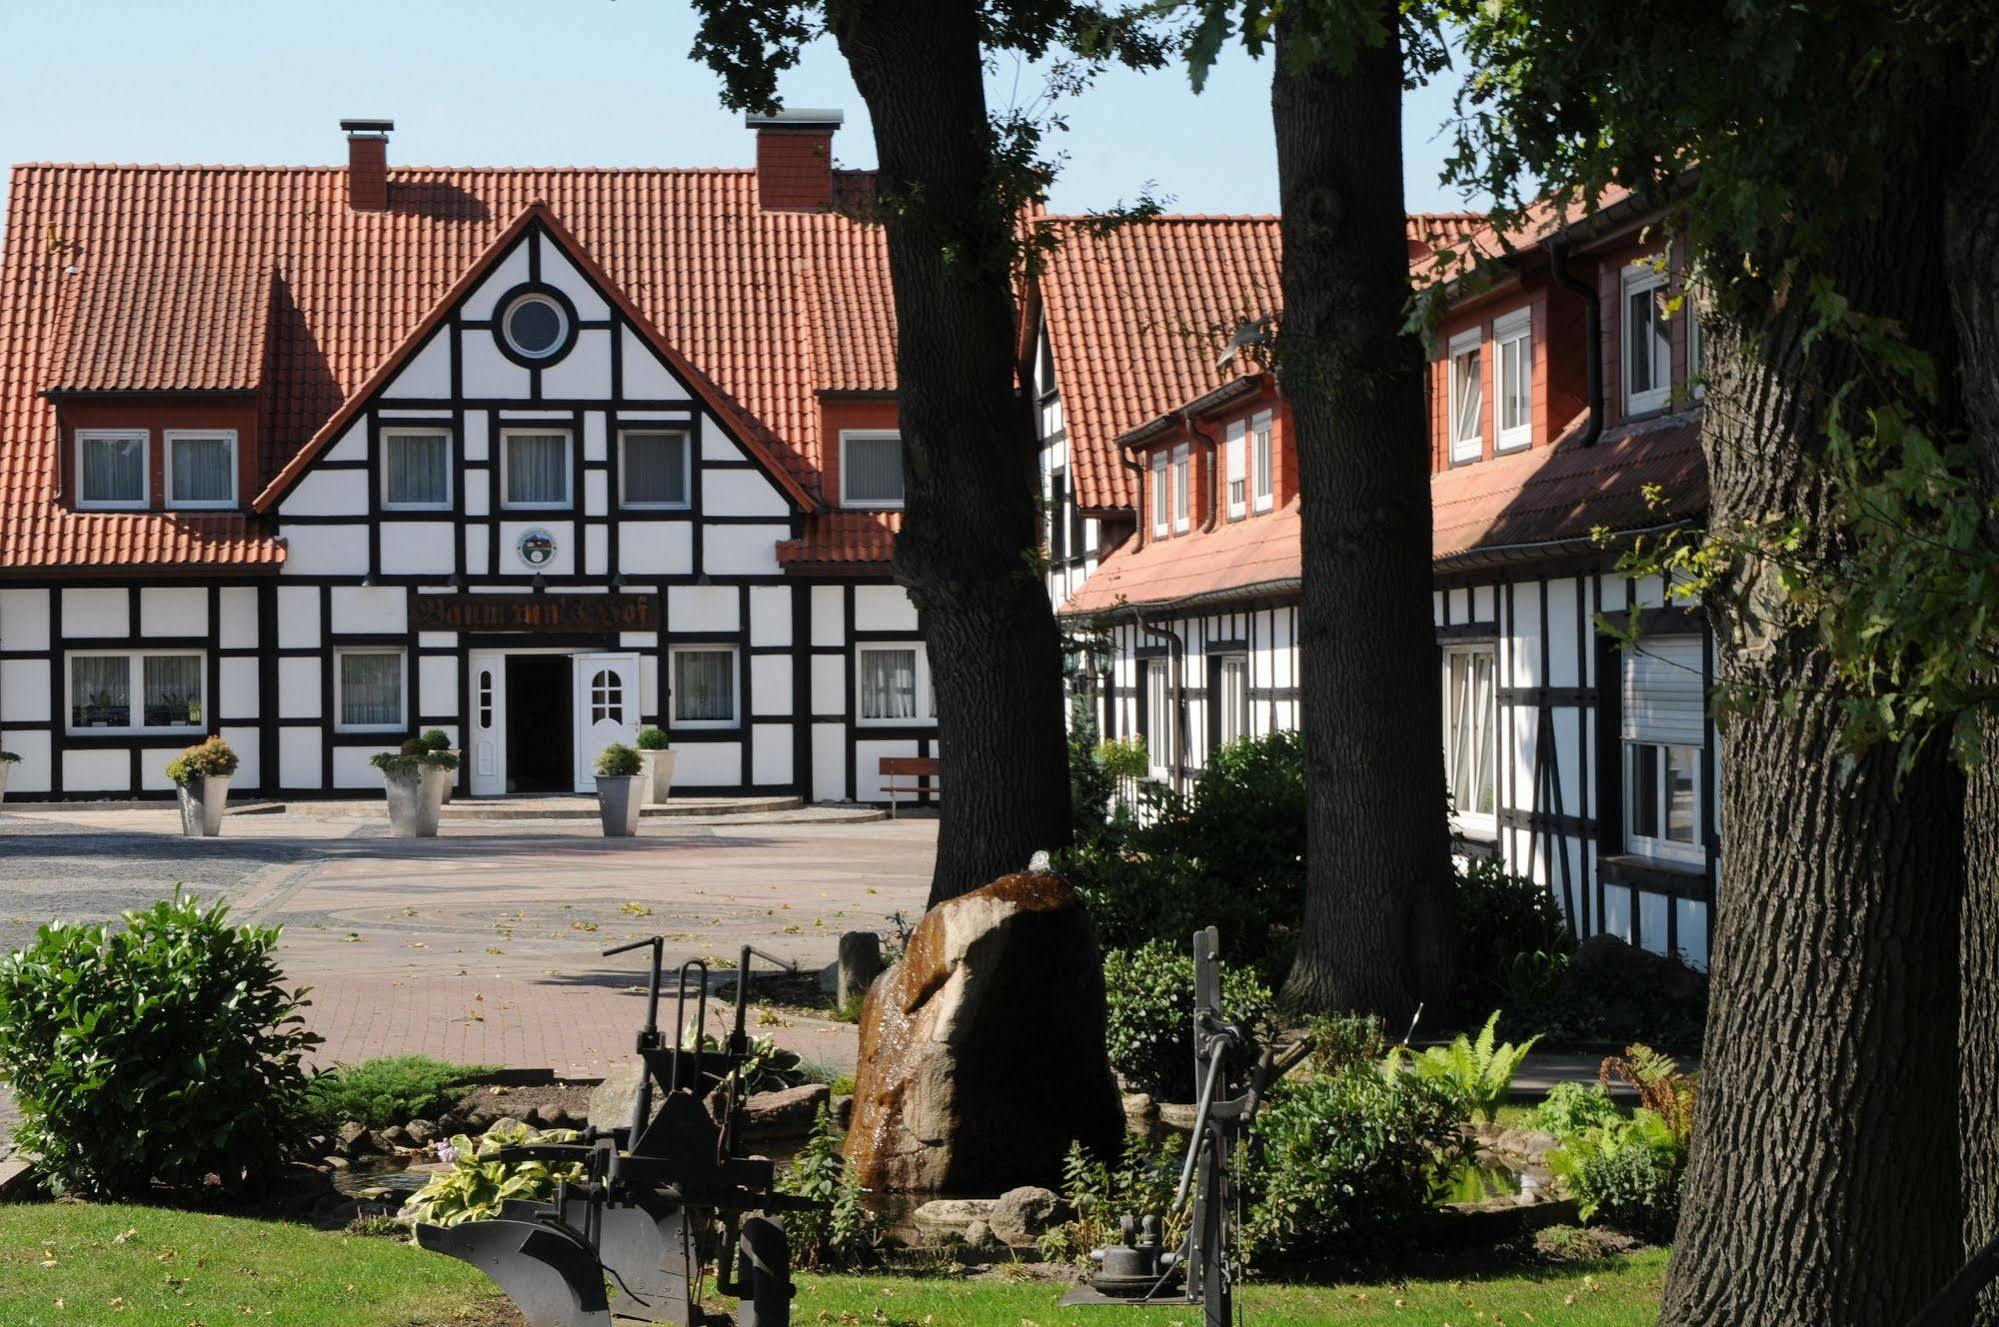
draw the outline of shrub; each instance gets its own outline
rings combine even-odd
[[[578,1163],[563,1165],[537,1161],[501,1162],[494,1155],[501,1146],[576,1142],[582,1135],[576,1130],[536,1131],[524,1126],[494,1129],[477,1141],[461,1133],[438,1151],[451,1168],[437,1173],[406,1202],[399,1215],[408,1220],[449,1227],[468,1221],[496,1217],[506,1200],[545,1201],[553,1199],[559,1179],[577,1183],[584,1178],[584,1167]]]
[[[636,739],[637,749],[643,751],[666,750],[669,746],[668,734],[656,727],[646,727],[641,729]]]
[[[1489,1017],[1476,1041],[1461,1033],[1448,1045],[1428,1048],[1412,1060],[1416,1076],[1443,1084],[1459,1096],[1469,1111],[1475,1111],[1486,1123],[1491,1123],[1508,1095],[1516,1070],[1539,1038],[1535,1036],[1520,1044],[1496,1042],[1496,1028],[1501,1014],[1497,1010]]]
[[[443,729],[432,728],[421,733],[421,741],[425,748],[434,752],[448,751],[452,742]]]
[[[1464,1161],[1469,1146],[1458,1128],[1463,1106],[1455,1093],[1443,1084],[1411,1075],[1383,1073],[1373,1066],[1355,1065],[1340,1071],[1282,1085],[1253,1123],[1248,1167],[1249,1211],[1244,1228],[1245,1242],[1255,1250],[1306,1256],[1325,1250],[1344,1237],[1392,1226],[1426,1208],[1436,1179]]]
[[[457,1101],[461,1087],[485,1071],[484,1067],[452,1064],[417,1055],[371,1059],[352,1066],[339,1066],[314,1081],[311,1094],[323,1127],[331,1128],[346,1120],[358,1121],[371,1128],[382,1128],[420,1118],[434,1119]]]
[[[386,774],[419,771],[427,767],[453,771],[460,765],[460,758],[446,749],[434,749],[421,737],[412,737],[402,742],[397,752],[379,752],[370,757],[370,764]]]
[[[809,1064],[795,1052],[778,1046],[771,1035],[751,1038],[741,1069],[741,1090],[746,1094],[782,1090],[813,1082],[827,1081],[823,1067]],[[719,1055],[725,1050],[724,1043],[713,1034],[703,1033],[698,1040],[701,1050]],[[691,1049],[696,1044],[693,1029],[689,1028],[683,1037],[683,1045]],[[719,1060],[710,1068],[719,1069]]]
[[[875,1216],[864,1205],[862,1189],[845,1167],[843,1152],[844,1132],[836,1125],[826,1107],[821,1107],[810,1138],[773,1185],[780,1192],[825,1205],[781,1214],[794,1265],[811,1270],[833,1270],[861,1265],[872,1257],[881,1237]]]
[[[1578,1201],[1578,1216],[1586,1223],[1601,1220],[1616,1227],[1655,1238],[1669,1237],[1677,1219],[1687,1151],[1670,1126],[1650,1109],[1639,1108],[1632,1117],[1588,1128],[1570,1136],[1548,1158],[1551,1170],[1564,1181]]]
[[[1175,1247],[1184,1235],[1191,1211],[1172,1205],[1184,1158],[1184,1146],[1176,1140],[1153,1144],[1134,1136],[1125,1138],[1123,1152],[1113,1163],[1102,1160],[1078,1143],[1072,1143],[1062,1166],[1062,1193],[1072,1219],[1045,1234],[1040,1241],[1041,1255],[1053,1261],[1083,1261],[1093,1250],[1114,1242],[1120,1237],[1119,1223],[1125,1215],[1162,1215],[1164,1246]]]
[[[16,1090],[23,1116],[15,1141],[54,1189],[97,1195],[136,1196],[155,1184],[192,1188],[211,1172],[227,1177],[268,1171],[301,1145],[310,1123],[305,1055],[322,1040],[302,1027],[303,990],[285,991],[274,957],[279,929],[232,926],[222,903],[208,908],[179,892],[142,912],[126,912],[122,931],[103,925],[44,925],[32,945],[0,961],[0,1060]]]
[[[1544,1099],[1529,1114],[1526,1121],[1528,1127],[1566,1138],[1585,1130],[1608,1124],[1621,1117],[1622,1112],[1601,1084],[1586,1084],[1575,1082],[1561,1082],[1554,1085]]]
[[[1068,735],[1068,767],[1072,808],[1072,822],[1079,838],[1090,839],[1102,834],[1110,823],[1114,807],[1115,779],[1098,755],[1098,728],[1091,696],[1080,692],[1072,697]]]
[[[1455,870],[1455,912],[1459,942],[1454,993],[1459,1011],[1494,1007],[1515,996],[1508,986],[1516,956],[1535,953],[1564,956],[1574,951],[1576,942],[1551,888],[1509,871],[1497,856],[1475,857]]]
[[[188,785],[204,777],[226,778],[234,774],[239,765],[239,758],[227,742],[217,735],[200,743],[189,746],[166,764],[165,772],[167,776],[175,784]]]
[[[1698,1050],[1704,1033],[1709,979],[1673,957],[1647,952],[1609,934],[1593,936],[1578,946],[1541,998],[1513,1002],[1500,1031],[1511,1036],[1529,1029],[1544,1032],[1549,1042],[1626,1044],[1637,1041],[1669,1045],[1677,1049]]]
[[[8,764],[19,763],[22,758],[17,754],[10,751],[0,750],[0,764]]]
[[[1173,1101],[1190,1101],[1195,1096],[1192,1032],[1194,960],[1163,941],[1153,941],[1136,950],[1106,952],[1105,959],[1108,1022],[1107,1044],[1112,1065],[1135,1087]],[[1254,1028],[1268,1021],[1273,1001],[1271,993],[1248,969],[1223,967],[1223,1014],[1231,1021]]]
[[[1383,1019],[1375,1014],[1316,1015],[1308,1021],[1307,1031],[1313,1042],[1311,1065],[1316,1072],[1329,1073],[1354,1065],[1370,1065],[1380,1062],[1388,1052],[1390,1044]]]
[[[595,772],[598,777],[630,777],[639,775],[641,764],[637,751],[622,743],[612,743],[601,752],[595,763]]]
[[[1139,780],[1147,775],[1149,768],[1148,752],[1143,736],[1134,735],[1126,738],[1112,739],[1098,743],[1093,752],[1096,763],[1108,777],[1114,780]]]

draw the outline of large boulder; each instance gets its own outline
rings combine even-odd
[[[862,1016],[854,1116],[846,1147],[847,1163],[859,1184],[872,1190],[899,1192],[996,1192],[1022,1185],[1057,1183],[1064,1154],[1073,1140],[1109,1156],[1119,1145],[1124,1127],[1120,1099],[1105,1051],[1105,997],[1101,957],[1080,899],[1059,877],[1043,871],[1010,875],[930,910],[911,934],[903,956],[869,990]]]
[[[1063,1199],[1052,1190],[1036,1186],[1022,1186],[1006,1192],[995,1202],[989,1221],[992,1234],[1000,1241],[1010,1246],[1032,1246],[1044,1234],[1062,1223],[1065,1212]]]

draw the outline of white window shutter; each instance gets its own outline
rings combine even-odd
[[[1227,480],[1231,483],[1241,482],[1246,476],[1246,449],[1247,421],[1238,420],[1229,425],[1227,433]]]
[[[1706,728],[1705,696],[1702,681],[1703,640],[1700,636],[1640,637],[1635,647],[1622,652],[1622,732],[1625,739],[1679,746],[1703,746]]]

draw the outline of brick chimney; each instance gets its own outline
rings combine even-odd
[[[757,176],[760,206],[765,210],[826,210],[833,200],[831,142],[844,117],[840,110],[799,108],[746,117],[746,125],[757,132]]]
[[[346,132],[349,150],[348,171],[348,198],[350,207],[356,212],[378,212],[388,210],[388,186],[386,176],[386,144],[395,122],[384,119],[345,119],[339,122],[341,129]]]

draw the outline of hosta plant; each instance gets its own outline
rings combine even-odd
[[[504,1200],[544,1201],[553,1198],[559,1180],[580,1181],[585,1176],[582,1165],[575,1163],[565,1166],[539,1161],[504,1162],[495,1155],[502,1146],[574,1142],[581,1138],[579,1131],[563,1129],[537,1131],[524,1126],[495,1128],[479,1140],[458,1134],[439,1149],[440,1159],[450,1162],[450,1168],[437,1173],[409,1199],[399,1214],[403,1219],[448,1227],[467,1221],[497,1217]]]
[[[1475,1040],[1460,1033],[1450,1045],[1427,1048],[1412,1061],[1417,1076],[1446,1085],[1459,1094],[1468,1109],[1475,1112],[1490,1124],[1507,1098],[1515,1072],[1540,1037],[1532,1037],[1520,1044],[1497,1042],[1496,1029],[1501,1013],[1494,1011]],[[1391,1063],[1399,1063],[1399,1051]]]

